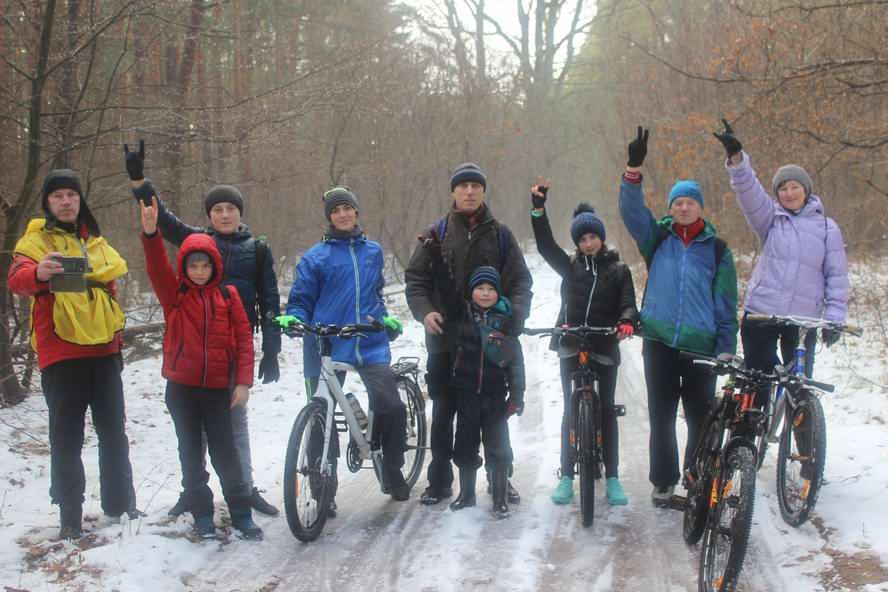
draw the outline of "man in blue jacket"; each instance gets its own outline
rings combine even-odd
[[[280,331],[274,326],[273,319],[280,314],[280,301],[270,248],[264,242],[253,238],[249,228],[240,222],[244,207],[243,196],[234,186],[218,185],[210,189],[205,198],[205,209],[211,225],[207,228],[193,227],[185,224],[158,199],[158,227],[164,239],[179,247],[188,235],[195,233],[208,233],[214,240],[223,260],[223,272],[222,285],[233,285],[237,290],[251,324],[262,331],[262,358],[259,365],[258,378],[263,379],[263,384],[277,381],[280,375],[278,357],[281,347]],[[280,511],[264,499],[253,482],[246,404],[232,408],[232,426],[244,479],[251,491],[251,505],[256,511],[275,517]],[[132,152],[124,145],[125,161],[134,196],[148,205],[156,192],[150,181],[144,177],[145,141],[140,140],[139,152]],[[177,516],[189,510],[181,495],[179,500],[169,511],[170,515]]]
[[[378,419],[385,477],[392,500],[404,501],[409,498],[409,487],[401,472],[406,446],[406,408],[400,399],[395,376],[390,367],[391,359],[388,332],[400,333],[401,322],[387,313],[382,295],[385,262],[382,247],[376,242],[368,239],[358,224],[358,203],[355,194],[348,187],[337,187],[325,193],[323,202],[325,216],[330,225],[323,239],[304,253],[296,267],[295,279],[287,302],[287,314],[277,319],[284,328],[301,323],[310,325],[366,323],[369,317],[382,321],[388,331],[368,333],[363,339],[333,337],[332,356],[334,361],[350,364],[355,367],[367,391],[371,410]],[[307,368],[306,376],[311,377]]]

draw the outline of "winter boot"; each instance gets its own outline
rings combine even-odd
[[[59,538],[63,540],[73,540],[81,537],[82,533],[82,504],[60,504],[60,525]]]
[[[573,478],[566,476],[562,476],[554,492],[551,497],[552,502],[559,505],[563,505],[568,503],[574,499]]]
[[[249,506],[241,508],[229,508],[233,528],[239,532],[241,537],[246,540],[262,540],[263,536],[263,532],[260,527],[253,522],[251,515],[251,509]]]
[[[508,486],[507,467],[495,468],[491,470],[491,494],[493,498],[493,513],[497,518],[502,519],[508,517],[510,514],[507,501],[508,491]]]
[[[507,486],[507,498],[509,504],[519,504],[521,500],[521,497],[517,489],[516,490],[509,479]],[[487,484],[487,493],[491,495],[491,482],[490,471],[486,469]],[[509,473],[511,477],[511,465]]]
[[[335,500],[331,500],[330,504],[327,511],[327,518],[330,519],[337,517],[337,505]]]
[[[475,489],[476,485],[477,469],[473,468],[465,468],[459,467],[459,473],[460,491],[456,499],[450,505],[450,509],[455,511],[476,505],[476,496]]]
[[[206,539],[215,537],[216,529],[213,518],[213,515],[205,515],[201,516],[194,516],[193,532],[200,538]]]
[[[439,503],[445,499],[452,496],[453,492],[451,487],[437,487],[430,485],[422,492],[419,502],[424,505],[434,505]]]
[[[628,504],[628,499],[619,481],[616,477],[609,477],[606,481],[607,500],[610,505],[624,505]]]
[[[172,506],[168,512],[168,516],[177,517],[183,514],[189,510],[189,505],[184,490],[180,495],[176,503]]]
[[[255,487],[253,487],[250,497],[250,506],[257,511],[263,514],[273,517],[279,515],[279,510],[264,499],[260,494],[260,492],[265,492],[265,490],[259,490]]]
[[[663,508],[668,507],[674,492],[674,486],[670,485],[671,486],[654,486],[652,494],[652,501],[655,506]]]
[[[146,517],[146,513],[136,508],[135,501],[134,499],[130,501],[128,508],[124,511],[104,511],[105,515],[118,520],[125,512],[130,520],[137,520],[135,519]]]
[[[407,501],[409,498],[410,488],[403,476],[400,469],[390,469],[386,471],[387,481],[389,485],[390,491],[389,491],[391,499],[395,501]]]

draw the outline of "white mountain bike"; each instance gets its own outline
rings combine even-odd
[[[383,331],[385,326],[374,320],[371,324],[325,325],[314,327],[302,324],[286,330],[288,336],[294,337],[309,333],[316,336],[321,360],[321,375],[316,393],[300,412],[292,427],[287,448],[284,472],[284,503],[288,524],[295,537],[304,542],[316,540],[324,526],[338,485],[337,468],[339,453],[339,432],[351,434],[345,456],[346,465],[352,474],[365,467],[365,461],[369,460],[383,493],[390,493],[383,469],[383,458],[372,410],[364,413],[354,395],[344,392],[336,373],[355,371],[355,366],[332,361],[332,337],[347,338],[363,338],[365,332]],[[418,385],[418,358],[406,357],[392,365],[401,401],[406,407],[407,443],[402,471],[408,486],[412,488],[422,472],[428,435],[424,401]]]

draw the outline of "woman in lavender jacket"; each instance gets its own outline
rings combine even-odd
[[[748,367],[768,371],[777,363],[776,347],[779,339],[784,364],[792,359],[798,341],[796,329],[772,327],[746,318],[749,313],[758,313],[820,318],[839,323],[845,322],[849,289],[847,261],[842,234],[834,220],[825,216],[821,199],[812,193],[812,180],[804,169],[792,164],[781,167],[774,176],[772,187],[776,201],[768,194],[758,179],[740,142],[727,122],[722,119],[725,129],[723,133],[715,135],[724,145],[728,157],[726,165],[739,207],[762,246],[762,252],[757,261],[747,288],[741,332],[744,353]],[[812,331],[806,340],[807,356],[805,374],[811,377],[816,334]],[[821,337],[828,348],[838,340],[839,333],[825,329]]]

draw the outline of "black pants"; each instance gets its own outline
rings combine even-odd
[[[772,373],[775,365],[781,363],[788,367],[793,361],[795,357],[795,350],[798,344],[798,329],[790,327],[779,327],[759,321],[751,321],[746,318],[748,313],[744,313],[740,331],[745,361],[748,368]],[[813,369],[817,335],[816,331],[809,331],[805,340],[806,353],[805,374],[810,379],[813,375]],[[757,390],[755,404],[762,409],[768,396],[768,390],[767,387]],[[777,356],[778,341],[782,357]]]
[[[450,389],[451,357],[449,351],[434,353],[428,353],[426,380],[430,397],[433,403],[430,442],[432,458],[428,468],[428,476],[429,486],[435,488],[448,488],[452,486],[454,478],[451,462],[453,456],[454,436],[453,425],[458,406],[458,395]]]
[[[50,496],[53,504],[75,505],[84,503],[85,477],[81,456],[84,438],[86,408],[91,408],[92,418],[98,439],[101,506],[106,514],[117,516],[135,505],[135,497],[127,436],[125,432],[125,408],[118,356],[62,360],[42,370],[42,386],[49,413],[49,434],[51,454],[51,475]]]
[[[403,465],[406,446],[406,408],[399,395],[396,377],[389,366],[385,364],[371,364],[373,365],[357,366],[356,369],[367,392],[370,406],[374,416],[374,434],[379,435],[379,444],[383,454],[383,462],[387,470],[399,470]],[[312,396],[317,391],[319,377],[306,377],[306,384]],[[331,444],[335,458],[339,455],[338,437]],[[342,385],[346,373],[337,373],[337,378]]]
[[[508,467],[512,462],[512,452],[510,443],[506,410],[505,395],[500,396],[481,393],[473,393],[459,390],[456,394],[458,408],[456,434],[453,451],[453,462],[461,469],[478,469],[481,465],[479,450],[482,441],[484,445],[485,461],[489,471],[499,467]]]
[[[598,371],[599,378],[598,387],[601,406],[601,425],[603,444],[602,443],[606,477],[618,477],[619,451],[619,437],[617,419],[614,407],[618,366],[603,366]],[[561,429],[561,474],[572,478],[574,474],[574,460],[569,438],[570,434],[571,412],[570,404],[572,392],[571,375],[578,367],[578,360],[577,355],[569,358],[561,358],[560,363],[561,377],[564,401],[564,405]]]
[[[662,343],[645,339],[642,351],[647,389],[650,427],[651,428],[649,446],[650,464],[649,479],[653,485],[662,487],[676,485],[680,478],[677,443],[675,428],[679,399],[684,410],[688,434],[685,452],[685,460],[692,453],[697,441],[702,422],[714,398],[716,377],[708,372],[706,367],[679,360],[679,351]]]
[[[202,428],[205,433],[211,462],[219,478],[225,499],[231,509],[248,507],[250,491],[244,481],[231,424],[230,393],[229,389],[212,389],[188,386],[167,381],[165,400],[175,426],[182,477],[183,494],[194,517],[213,515],[213,493],[208,485],[209,475],[205,467],[202,443]]]

